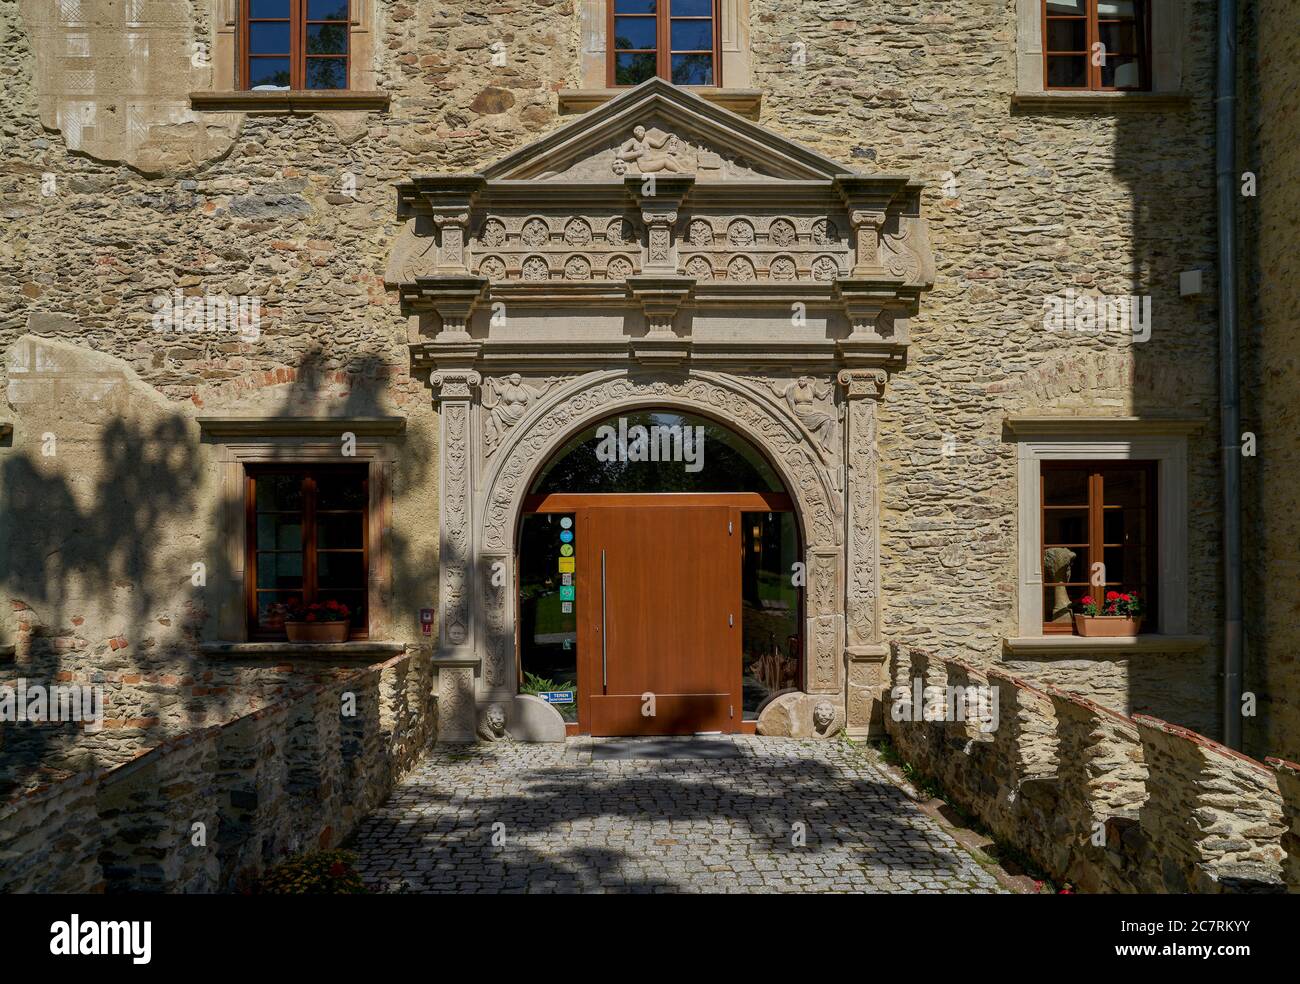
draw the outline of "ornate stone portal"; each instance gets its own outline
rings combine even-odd
[[[845,720],[850,733],[866,734],[878,717],[884,647],[880,634],[876,412],[889,372],[905,365],[909,319],[934,276],[918,184],[902,176],[858,174],[657,78],[642,84],[477,174],[418,177],[399,186],[399,216],[406,222],[387,269],[411,321],[409,339],[414,367],[427,370],[441,413],[440,485],[439,714],[441,739],[474,741],[480,707],[515,707],[514,538],[527,488],[540,467],[569,437],[598,419],[625,409],[669,406],[716,417],[765,451],[796,503],[807,563],[804,672],[802,696],[816,713],[793,715],[818,736]]]

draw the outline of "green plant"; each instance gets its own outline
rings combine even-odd
[[[527,694],[534,695],[545,692],[576,690],[576,684],[570,681],[558,682],[526,672],[519,692]]]
[[[275,866],[259,882],[258,891],[263,894],[365,894],[369,892],[353,865],[356,856],[346,851],[333,850],[305,853]]]

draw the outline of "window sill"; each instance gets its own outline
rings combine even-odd
[[[1084,637],[1067,634],[1004,638],[1004,655],[1025,658],[1092,654],[1111,655],[1135,653],[1199,651],[1208,645],[1209,637],[1199,635],[1164,635],[1156,633],[1146,633],[1133,637]]]
[[[213,91],[191,92],[189,96],[192,108],[197,111],[281,114],[310,114],[323,111],[386,111],[390,103],[389,94],[378,91],[323,90],[303,90],[299,91]]]
[[[1037,111],[1052,110],[1101,112],[1134,110],[1141,111],[1181,110],[1191,105],[1190,95],[1183,92],[1043,91],[1039,92],[1017,92],[1012,97],[1012,107],[1019,110]]]
[[[761,90],[696,87],[682,87],[682,91],[690,92],[741,116],[756,120],[761,111],[762,95]],[[585,113],[628,91],[632,87],[622,88],[587,89],[580,90],[565,89],[558,92],[558,107],[561,114]]]
[[[255,656],[277,657],[310,655],[356,657],[379,656],[388,657],[404,653],[407,647],[406,643],[363,640],[338,643],[303,643],[274,641],[254,642],[218,642],[202,643],[199,648],[202,654],[208,656],[237,658]]]

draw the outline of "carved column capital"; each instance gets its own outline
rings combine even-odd
[[[851,400],[870,398],[878,401],[883,399],[888,376],[887,372],[881,369],[867,370],[846,370],[841,371],[838,376],[838,381],[844,388],[846,397]]]
[[[473,391],[482,381],[480,373],[471,369],[439,369],[430,375],[430,383],[434,391],[434,400],[439,403],[450,400],[470,400],[473,395]]]

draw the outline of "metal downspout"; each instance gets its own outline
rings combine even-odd
[[[1223,461],[1223,705],[1223,743],[1238,750],[1242,743],[1242,666],[1241,445],[1235,245],[1237,183],[1235,138],[1236,96],[1237,0],[1219,0],[1217,33],[1216,154],[1219,280],[1220,430]]]

